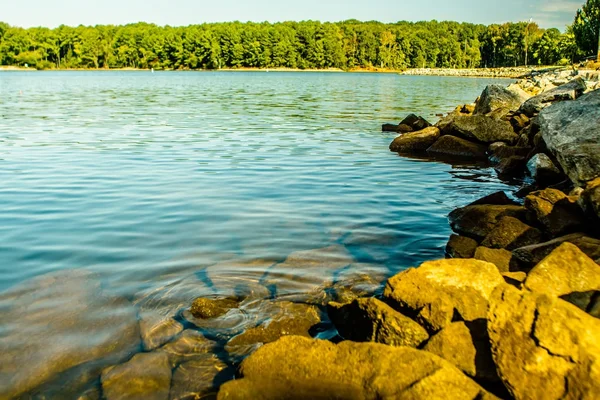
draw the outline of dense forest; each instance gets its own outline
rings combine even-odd
[[[556,29],[541,30],[535,23],[521,22],[487,26],[467,23],[447,22],[401,22],[390,24],[350,20],[337,23],[323,23],[316,21],[270,23],[214,23],[181,27],[159,26],[143,23],[120,26],[61,26],[55,29],[41,28],[22,29],[0,22],[0,65],[30,66],[40,69],[71,68],[213,69],[246,67],[269,68],[285,67],[302,69],[338,68],[342,69],[369,68],[400,69],[429,67],[452,68],[500,67],[506,66],[568,64],[585,55],[579,50],[572,30],[562,33]]]

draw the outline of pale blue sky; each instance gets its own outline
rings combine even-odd
[[[174,26],[217,21],[265,21],[304,20],[339,21],[353,18],[360,20],[378,20],[384,22],[431,20],[453,20],[488,24],[533,19],[544,28],[555,27],[562,29],[572,21],[576,11],[586,0],[353,0],[18,0],[0,0],[0,20],[16,26],[44,26],[55,27],[61,24],[71,25],[120,24],[141,21],[151,22],[161,25],[169,24]]]

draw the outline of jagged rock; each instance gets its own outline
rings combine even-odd
[[[543,140],[548,149],[558,162],[563,170],[576,185],[581,185],[600,176],[600,91],[596,90],[587,94],[572,102],[563,102],[549,107],[539,114],[539,121]]]
[[[440,132],[438,128],[434,127],[428,127],[423,130],[415,132],[407,133],[396,138],[390,145],[390,151],[401,153],[407,153],[424,152],[439,138]]]
[[[430,147],[426,150],[428,154],[432,156],[447,157],[466,158],[472,160],[483,160],[487,159],[486,151],[487,147],[482,144],[476,143],[450,135],[446,135],[441,137]]]
[[[546,294],[557,297],[567,295],[574,292],[583,292],[600,290],[600,266],[587,256],[577,247],[571,243],[565,242],[553,251],[530,271],[523,286],[529,290]]]
[[[525,167],[527,162],[527,158],[519,156],[511,156],[511,157],[503,159],[497,164],[494,168],[498,175],[502,179],[513,178],[517,178],[523,176],[525,171]]]
[[[141,353],[134,356],[131,360],[126,363],[105,369],[102,374],[102,390],[104,397],[108,400],[125,400],[129,399],[134,400],[140,399],[157,400],[168,400],[171,383],[172,374],[167,355],[163,353]]]
[[[443,358],[456,366],[466,374],[474,378],[489,381],[495,381],[499,380],[492,358],[488,336],[486,332],[482,335],[476,332],[472,333],[465,323],[465,321],[451,323],[430,339],[423,348],[423,350],[433,353]]]
[[[135,308],[125,298],[114,296],[102,289],[99,278],[91,272],[84,270],[67,270],[37,277],[24,282],[0,294],[0,323],[2,334],[0,342],[0,399],[20,398],[26,393],[35,391],[39,396],[45,396],[44,389],[37,388],[55,380],[60,387],[60,394],[63,398],[74,397],[81,392],[88,383],[99,377],[103,368],[124,361],[141,348],[139,327]],[[65,373],[71,378],[66,379]]]
[[[477,248],[473,258],[479,260],[488,262],[493,264],[497,267],[500,272],[510,272],[510,265],[512,254],[510,251],[503,249],[496,249],[479,246]]]
[[[240,299],[231,297],[215,299],[201,297],[196,299],[195,299],[190,308],[190,312],[195,318],[208,319],[217,318],[225,314],[233,308],[237,308],[240,303]]]
[[[600,320],[594,318],[572,305],[560,299],[519,290],[509,285],[500,285],[491,296],[488,317],[488,331],[492,347],[492,354],[500,377],[511,394],[518,399],[559,399],[563,398],[592,399],[600,392]]]
[[[526,211],[524,207],[513,205],[491,205],[475,204],[453,210],[449,215],[449,219],[451,227],[454,231],[462,235],[474,238],[478,240],[482,240],[493,230],[496,225],[503,217],[510,216],[519,219],[524,219],[526,215]]]
[[[494,249],[502,249],[513,250],[517,248],[526,246],[538,243],[542,241],[542,234],[539,230],[528,225],[513,217],[507,216],[501,218],[490,233],[487,235],[481,243],[482,246]]]
[[[503,272],[502,275],[506,283],[511,285],[521,290],[522,284],[525,280],[527,276],[526,272],[518,271],[516,272]]]
[[[510,146],[505,143],[501,142],[496,142],[491,144],[488,148],[488,159],[493,163],[499,163],[504,160],[509,159],[512,157],[519,157],[523,158],[527,156],[531,151],[531,147]]]
[[[469,206],[476,205],[517,205],[519,204],[507,196],[507,194],[503,191],[499,191],[483,197],[469,204]]]
[[[588,291],[586,292],[573,292],[567,295],[560,296],[560,298],[576,306],[596,318],[600,318],[600,291]]]
[[[517,84],[513,83],[507,87],[507,90],[517,95],[521,104],[528,100],[528,99],[532,97],[530,94],[525,91]]]
[[[582,233],[575,233],[554,239],[550,241],[534,245],[522,247],[513,251],[513,258],[518,262],[520,267],[525,271],[531,270],[534,266],[540,262],[554,250],[562,244],[566,242],[573,244],[583,251],[586,255],[594,260],[600,259],[600,240],[587,236]]]
[[[399,125],[393,124],[383,124],[382,127],[382,132],[390,132],[405,133],[412,132],[413,130],[410,126],[403,124],[397,124]]]
[[[190,329],[186,329],[171,342],[158,349],[157,352],[165,353],[168,357],[170,365],[174,367],[184,362],[191,361],[199,358],[203,358],[205,354],[209,353],[215,350],[216,346],[215,342],[204,337],[200,332]]]
[[[545,185],[556,183],[562,181],[564,176],[547,155],[543,153],[538,153],[531,158],[527,163],[527,170],[530,176],[538,182]]]
[[[461,137],[465,139],[485,144],[490,144],[496,142],[514,143],[519,138],[508,121],[501,120],[483,115],[475,115],[469,116],[459,115],[455,115],[447,125],[443,127],[442,135],[452,135]]]
[[[535,220],[548,232],[555,237],[559,235],[583,230],[587,226],[586,221],[582,211],[578,205],[576,199],[571,198],[559,190],[549,188],[544,190],[533,192],[525,197],[525,207],[535,215]]]
[[[474,114],[476,115],[480,114],[484,115],[501,109],[505,113],[516,110],[520,107],[522,102],[520,96],[516,93],[508,89],[501,85],[488,85],[483,91],[476,103]]]
[[[240,369],[242,379],[228,382],[220,388],[218,400],[239,399],[370,399],[399,398],[412,399],[427,398],[478,399],[491,399],[495,398],[445,360],[430,353],[405,347],[393,347],[375,343],[358,343],[347,341],[336,345],[330,342],[290,336],[262,347],[243,362]]]
[[[400,122],[400,125],[406,125],[412,128],[413,131],[418,131],[426,129],[426,128],[431,126],[431,124],[423,118],[414,114],[410,114]]]
[[[179,366],[173,373],[172,382],[169,399],[172,400],[182,400],[201,399],[216,398],[219,387],[224,383],[233,379],[235,371],[213,354],[208,354],[204,357],[193,361],[189,361]]]
[[[542,110],[556,102],[561,102],[567,100],[575,100],[586,90],[586,84],[582,79],[578,78],[566,84],[552,89],[546,92],[531,98],[524,103],[523,103],[518,112],[526,115],[531,118],[536,114],[540,113]]]
[[[347,304],[330,302],[327,308],[329,316],[340,334],[343,338],[357,342],[375,342],[395,346],[403,346],[416,347],[429,338],[427,331],[416,322],[396,311],[386,304],[374,298],[361,298]]]
[[[409,269],[389,279],[384,290],[384,300],[394,308],[417,321],[430,332],[437,332],[452,322],[454,317],[458,316],[465,321],[473,321],[485,317],[488,297],[497,285],[504,283],[503,279],[495,265],[477,260],[453,259],[427,262],[416,269]]]
[[[467,237],[453,234],[451,235],[446,247],[446,254],[451,258],[473,258],[476,249],[478,245],[477,241]]]

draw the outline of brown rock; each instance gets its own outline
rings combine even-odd
[[[454,231],[462,235],[474,238],[478,240],[482,240],[494,229],[496,225],[503,217],[510,216],[519,219],[524,219],[526,215],[525,207],[509,205],[471,205],[465,207],[456,209],[449,214],[449,219],[451,227]]]
[[[527,158],[518,156],[513,156],[508,158],[502,159],[494,168],[498,175],[502,179],[507,179],[520,177],[524,175]]]
[[[190,361],[204,357],[208,353],[214,351],[216,347],[216,343],[206,338],[199,332],[191,329],[190,329],[186,329],[171,342],[168,343],[156,351],[166,354],[169,360],[170,366],[175,367],[184,362]]]
[[[515,143],[518,137],[509,122],[483,115],[462,116],[458,114],[451,119],[450,123],[446,125],[442,131],[442,135],[452,135],[480,143],[488,144],[498,142]]]
[[[446,247],[446,254],[451,258],[473,258],[476,249],[478,245],[476,241],[470,238],[463,236],[453,234],[451,235]]]
[[[510,251],[503,249],[494,249],[481,246],[477,248],[473,258],[491,263],[497,267],[500,272],[510,272],[510,265],[512,254]]]
[[[480,246],[497,249],[502,249],[513,250],[517,248],[539,243],[542,239],[542,234],[539,230],[528,225],[513,217],[507,216],[500,219],[498,223],[493,229],[485,238]]]
[[[231,297],[215,299],[201,297],[196,299],[195,299],[190,308],[190,312],[195,318],[210,319],[219,317],[227,313],[230,309],[239,307],[240,299]]]
[[[487,146],[449,135],[441,137],[430,147],[426,150],[428,154],[435,157],[462,158],[477,160],[487,160],[486,150],[487,152]]]
[[[413,153],[426,151],[440,136],[440,132],[438,128],[434,127],[428,127],[423,130],[415,132],[407,133],[396,138],[390,145],[390,151],[401,153]]]
[[[179,366],[173,373],[172,384],[170,392],[170,400],[182,400],[201,399],[216,398],[219,387],[224,383],[234,378],[234,373],[233,369],[223,362],[214,354],[208,354],[204,357],[193,361],[189,361]]]
[[[519,271],[517,272],[503,272],[502,275],[506,283],[511,285],[521,290],[522,284],[525,280],[527,276],[528,275],[524,272]]]
[[[511,146],[501,142],[497,142],[491,144],[488,148],[488,157],[491,162],[497,164],[501,163],[503,160],[507,160],[513,157],[524,158],[528,156],[531,151],[531,147]]]
[[[184,329],[182,324],[170,317],[162,316],[158,314],[148,312],[146,313],[140,313],[140,331],[144,348],[146,351],[150,351],[159,347],[171,340],[175,336],[180,333]]]
[[[525,199],[525,207],[532,212],[538,222],[554,237],[568,233],[577,232],[585,228],[586,224],[585,218],[575,199],[569,197],[559,190],[549,188],[544,190],[531,193]]]

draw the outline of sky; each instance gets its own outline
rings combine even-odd
[[[0,0],[0,20],[20,27],[44,26],[53,28],[62,24],[69,25],[123,24],[142,21],[165,25],[179,26],[206,22],[243,21],[298,21],[302,20],[339,21],[354,19],[363,21],[376,20],[385,22],[433,20],[451,20],[487,24],[514,21],[527,21],[531,18],[543,28],[555,27],[562,30],[572,21],[576,11],[586,0],[351,0],[19,0]]]

